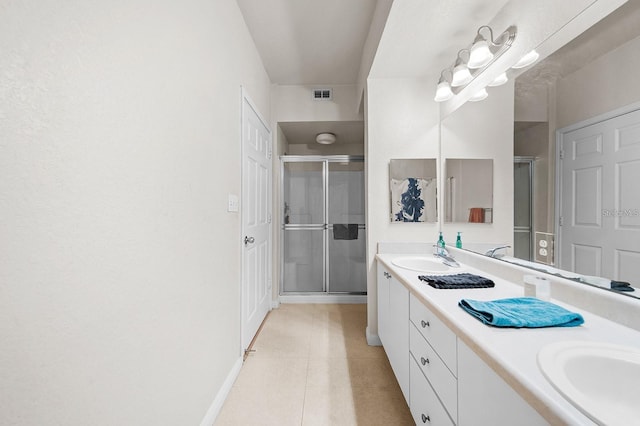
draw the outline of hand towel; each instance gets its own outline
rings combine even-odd
[[[484,208],[481,208],[475,207],[470,209],[469,220],[469,222],[474,223],[483,223],[485,222],[484,213]]]
[[[491,301],[480,301],[468,299],[460,299],[459,306],[474,317],[486,324],[497,327],[530,328],[551,327],[555,326],[562,327],[569,327],[578,326],[584,323],[584,319],[580,314],[572,312],[552,303],[533,298],[525,297],[521,298],[502,299]]]
[[[489,288],[495,286],[494,282],[489,279],[480,276],[467,273],[459,273],[461,274],[447,275],[420,275],[419,279],[426,282],[431,286],[438,289],[457,289],[480,288]]]
[[[335,240],[358,240],[358,224],[333,224],[333,236]]]

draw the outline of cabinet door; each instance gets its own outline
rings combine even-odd
[[[490,425],[510,425],[529,426],[548,425],[547,421],[536,411],[481,359],[466,345],[458,339],[458,425],[463,426]]]
[[[377,271],[377,285],[378,329],[378,335],[384,347],[389,345],[387,332],[389,325],[389,284],[391,275],[389,273],[381,264],[378,264]]]
[[[420,369],[433,388],[442,403],[452,418],[457,420],[457,383],[456,379],[437,353],[435,348],[430,345],[424,338],[412,323],[410,326],[410,353]],[[411,380],[415,379],[412,375]],[[412,392],[411,396],[413,400],[413,393]],[[413,392],[413,383],[411,386]]]
[[[409,402],[409,297],[409,292],[396,278],[392,277],[389,281],[389,325],[387,339],[391,343],[385,346],[385,350],[402,391],[407,402]]]
[[[444,408],[441,404],[438,397],[423,374],[416,361],[412,358],[410,362],[411,386],[411,394],[410,409],[416,425],[453,426],[453,422]],[[476,425],[482,425],[482,423],[476,423]]]

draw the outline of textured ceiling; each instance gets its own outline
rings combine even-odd
[[[247,25],[256,45],[272,83],[284,85],[325,84],[356,84],[364,45],[368,34],[377,0],[237,0]]]

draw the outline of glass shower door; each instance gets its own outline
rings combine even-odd
[[[309,293],[325,291],[325,204],[324,163],[320,161],[304,161],[300,162],[284,162],[282,171],[283,175],[283,201],[284,205],[283,220],[283,291],[290,293]]]
[[[533,160],[528,158],[516,157],[514,163],[514,257],[526,260],[532,260],[533,228],[532,203],[533,167]]]
[[[328,230],[327,234],[328,256],[328,280],[327,285],[329,293],[366,293],[366,261],[364,171],[364,163],[360,161],[353,161],[333,160],[328,162],[328,189],[327,193],[328,215]]]

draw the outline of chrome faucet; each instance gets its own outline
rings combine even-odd
[[[503,245],[491,249],[486,252],[485,255],[491,257],[496,258],[501,257],[495,253],[497,252],[497,251],[502,249],[511,248],[511,246],[509,245]]]
[[[445,247],[440,247],[436,245],[434,245],[435,250],[434,252],[434,256],[440,258],[445,265],[452,267],[460,267],[459,263],[453,258]]]

